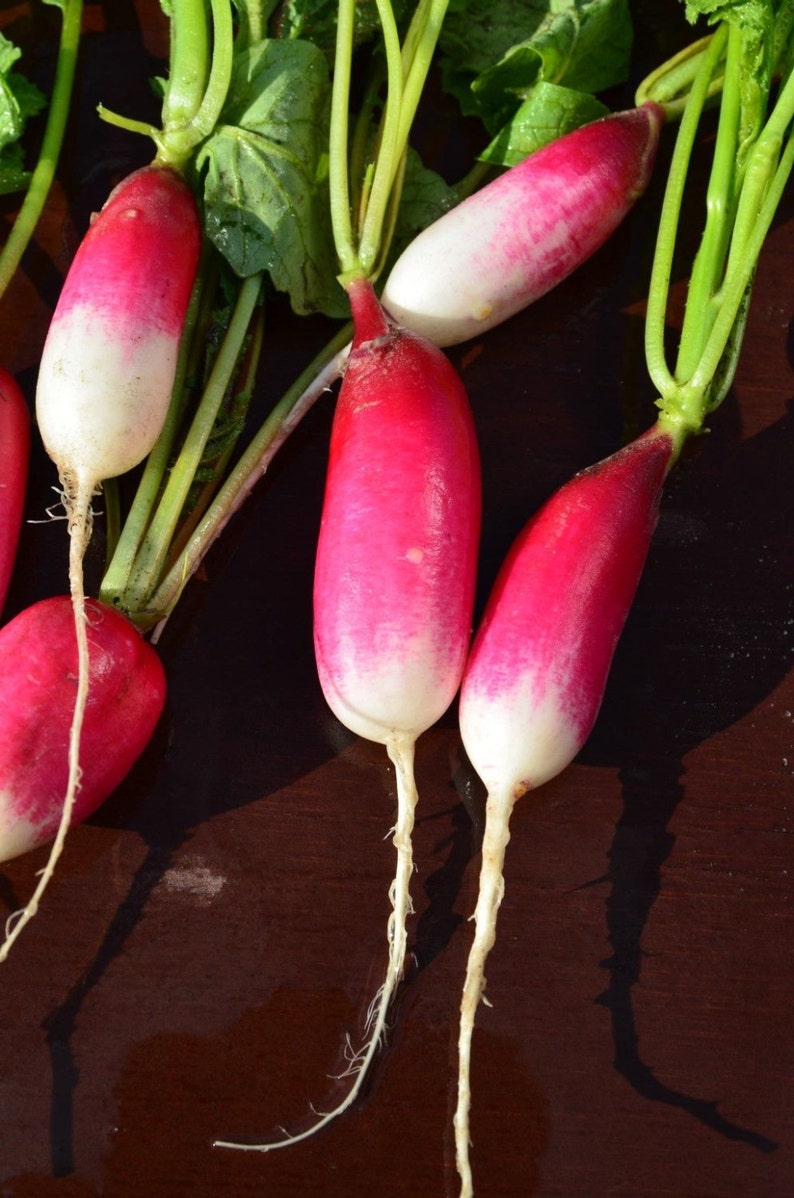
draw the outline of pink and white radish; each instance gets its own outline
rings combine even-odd
[[[103,481],[131,470],[151,451],[164,422],[171,397],[184,318],[197,271],[201,236],[198,212],[193,195],[181,176],[170,168],[154,164],[133,173],[115,188],[83,238],[66,278],[43,348],[36,394],[36,417],[44,446],[58,468],[70,537],[69,576],[77,644],[77,687],[69,693],[71,730],[61,821],[44,878],[51,876],[81,786],[80,741],[89,693],[90,674],[82,563],[91,532],[93,497]],[[35,911],[35,903],[26,907],[13,927],[16,936]]]
[[[389,1004],[404,971],[412,868],[411,840],[417,796],[413,770],[415,740],[444,714],[457,692],[470,639],[480,524],[481,489],[478,447],[470,408],[463,384],[449,361],[435,346],[388,321],[368,282],[358,280],[348,286],[356,334],[334,417],[314,584],[314,639],[319,678],[328,704],[347,729],[384,745],[395,768],[398,806],[394,835],[397,862],[388,932],[389,964],[385,982],[374,1004],[367,1042],[359,1055],[357,1082],[331,1117],[352,1103],[383,1032]]]
[[[414,239],[393,266],[380,298],[394,319],[443,347],[480,335],[544,295],[595,252],[614,231],[649,183],[665,118],[664,108],[650,100],[641,106],[598,119],[541,148],[439,218]]]
[[[15,378],[6,370],[0,367],[0,612],[3,607],[14,566],[26,494],[30,444],[30,418],[26,400]]]
[[[69,749],[79,667],[73,607],[70,596],[56,596],[27,607],[0,630],[0,861],[6,861],[54,838],[59,850],[68,829],[62,818],[64,794],[69,786]],[[79,822],[92,814],[124,778],[149,741],[165,706],[166,688],[164,670],[157,654],[128,620],[110,607],[88,598],[85,609],[89,688],[82,727],[80,784],[70,811],[70,822]],[[57,852],[53,853],[24,912],[30,919],[53,872]],[[4,960],[17,933],[21,916],[10,919],[5,942],[0,948],[0,960]]]
[[[415,743],[448,709],[458,689],[470,638],[479,537],[481,489],[478,447],[468,398],[458,374],[439,348],[388,321],[369,282],[361,278],[348,284],[355,334],[334,416],[314,582],[314,642],[320,683],[330,707],[348,730],[385,746],[395,769],[398,807],[393,839],[397,854],[396,875],[390,893],[392,909],[388,924],[389,961],[385,980],[370,1008],[366,1041],[349,1065],[356,1078],[343,1100],[304,1132],[263,1145],[219,1144],[262,1151],[285,1146],[311,1136],[353,1104],[384,1033],[387,1012],[404,970],[413,861],[411,841],[417,797],[413,768]]]
[[[66,502],[72,512],[88,511],[95,490],[103,480],[128,472],[147,455],[159,435],[170,398],[184,318],[197,269],[200,240],[199,219],[194,197],[184,180],[170,168],[151,165],[131,174],[114,189],[100,213],[94,218],[74,257],[54,312],[42,354],[36,394],[36,418],[45,447],[59,468]]]
[[[475,1013],[485,987],[484,964],[495,939],[497,914],[504,892],[503,867],[511,814],[517,800],[560,773],[571,761],[589,736],[601,703],[612,658],[639,581],[655,525],[664,479],[681,445],[678,437],[659,423],[641,437],[569,481],[531,519],[515,541],[497,577],[470,652],[461,687],[459,729],[471,763],[488,790],[474,935],[461,1002],[458,1096],[454,1121],[457,1162],[464,1196],[473,1193],[469,1157],[470,1055]]]

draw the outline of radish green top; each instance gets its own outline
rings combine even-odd
[[[756,262],[794,164],[794,83],[791,42],[793,6],[746,2],[737,4],[689,3],[686,10],[693,19],[702,12],[719,24],[699,59],[677,136],[660,221],[651,278],[645,329],[646,359],[650,375],[659,393],[660,423],[680,436],[700,432],[708,414],[721,403],[732,383],[742,342]],[[720,112],[708,186],[706,213],[699,249],[692,267],[681,334],[674,363],[669,364],[665,332],[667,305],[689,168],[703,111],[718,79],[721,83]]]

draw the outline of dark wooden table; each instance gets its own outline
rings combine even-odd
[[[126,784],[89,823],[73,831],[43,908],[0,971],[0,1196],[344,1195],[353,1198],[456,1194],[451,1134],[458,1004],[476,888],[481,793],[462,757],[453,712],[419,741],[413,966],[383,1051],[362,1101],[314,1141],[264,1157],[212,1149],[213,1137],[268,1138],[280,1122],[295,1130],[335,1097],[345,1034],[356,1040],[384,965],[395,785],[381,748],[353,739],[328,713],[316,681],[311,642],[310,587],[332,398],[308,416],[191,586],[159,645],[170,679],[169,708],[154,742]],[[794,451],[791,265],[794,261],[794,207],[788,194],[761,262],[740,370],[725,404],[671,478],[645,576],[617,655],[597,728],[574,765],[517,808],[496,948],[475,1035],[473,1161],[479,1196],[779,1198],[794,1192],[792,852],[794,817]],[[624,228],[576,277],[510,324],[451,352],[469,388],[482,444],[485,496],[480,601],[519,524],[559,484],[653,418],[642,350],[643,300],[669,138],[656,180]],[[89,4],[74,119],[51,205],[2,311],[2,356],[32,398],[42,336],[75,240],[115,179],[146,157],[147,147],[95,120],[95,103],[138,112],[165,42],[154,4]],[[64,526],[41,521],[52,500],[53,469],[36,446],[19,567],[6,614],[65,585]],[[257,402],[270,403],[328,334],[324,321],[297,321],[275,313]],[[35,71],[47,83],[57,15],[3,4],[3,24],[29,38]],[[650,57],[682,32],[671,4],[640,9],[639,47]],[[4,865],[0,877],[4,912],[25,901],[44,852]],[[442,146],[448,117],[442,102],[424,118]]]

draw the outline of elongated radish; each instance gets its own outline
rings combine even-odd
[[[2,611],[14,565],[26,493],[30,444],[30,418],[25,398],[15,378],[4,368],[0,368],[0,611]]]
[[[42,600],[19,613],[0,632],[0,861],[5,861],[59,836],[61,844],[67,828],[62,819],[63,796],[68,787],[70,730],[78,678],[78,648],[71,597],[59,596]],[[129,621],[113,609],[90,598],[85,602],[90,685],[81,737],[81,783],[70,812],[71,823],[86,819],[117,786],[144,750],[163,711],[166,694],[165,674],[158,655]],[[25,911],[32,915],[55,866],[53,854]],[[11,920],[5,943],[0,948],[0,961],[6,956],[19,924]]]
[[[369,282],[359,278],[348,286],[356,332],[334,415],[314,582],[314,639],[319,678],[328,704],[342,723],[356,734],[384,745],[395,768],[398,807],[393,839],[397,854],[396,876],[390,892],[392,909],[388,924],[389,961],[385,980],[370,1009],[366,1041],[349,1065],[356,1079],[340,1103],[303,1132],[272,1143],[251,1146],[219,1141],[219,1145],[265,1151],[295,1143],[315,1133],[350,1106],[356,1097],[384,1033],[389,1006],[404,972],[412,865],[411,840],[417,796],[413,768],[415,742],[449,707],[458,689],[470,638],[480,521],[480,470],[473,420],[464,387],[452,365],[437,347],[388,321]]]
[[[428,728],[447,709],[458,688],[469,639],[479,527],[480,484],[478,455],[472,419],[463,385],[446,357],[421,339],[387,320],[369,285],[359,281],[350,288],[356,334],[335,413],[315,574],[315,647],[320,680],[329,704],[343,724],[358,734],[375,741]]]
[[[356,334],[334,419],[314,585],[314,639],[319,676],[327,702],[343,724],[361,736],[384,744],[396,770],[398,809],[394,834],[397,862],[388,932],[389,966],[360,1058],[357,1080],[336,1113],[352,1102],[384,1030],[388,1007],[404,971],[412,866],[411,838],[417,794],[412,770],[415,740],[444,714],[458,690],[470,637],[479,535],[481,490],[478,451],[472,417],[463,385],[447,358],[428,342],[388,322],[369,284],[359,279],[349,287]]]
[[[461,1006],[458,1095],[455,1119],[456,1157],[464,1195],[473,1193],[469,1159],[470,1055],[475,1012],[485,989],[484,963],[495,939],[497,914],[504,891],[503,866],[511,813],[517,800],[564,770],[588,738],[600,706],[613,654],[638,584],[655,524],[664,479],[679,447],[672,434],[657,424],[646,434],[564,485],[528,523],[513,545],[499,573],[468,657],[460,695],[460,729],[465,750],[488,791],[474,938],[469,956]]]
[[[41,360],[36,397],[36,416],[45,448],[58,467],[70,538],[69,575],[78,650],[78,682],[70,709],[69,767],[60,823],[45,876],[51,876],[81,785],[80,740],[89,692],[89,659],[82,560],[90,537],[92,499],[103,480],[120,475],[136,466],[153,447],[165,419],[173,384],[182,327],[197,268],[200,244],[200,227],[196,203],[184,179],[170,168],[152,165],[133,173],[115,188],[101,212],[94,218],[72,262],[50,325]],[[13,928],[16,935],[35,911],[35,904],[27,906]]]
[[[192,193],[179,174],[166,167],[146,166],[119,183],[91,224],[73,260],[52,319],[43,350],[36,393],[36,417],[45,448],[59,467],[66,500],[72,510],[88,509],[93,492],[102,481],[132,469],[147,455],[159,433],[170,396],[184,316],[197,268],[200,237],[198,214]]]
[[[480,335],[551,290],[599,248],[615,230],[649,182],[665,117],[663,107],[650,101],[641,106],[596,120],[541,148],[456,206],[418,235],[395,263],[380,298],[394,319],[444,347]]]

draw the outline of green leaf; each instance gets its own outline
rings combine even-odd
[[[790,39],[790,18],[785,14],[786,4],[764,0],[687,0],[686,16],[692,23],[703,15],[712,24],[723,22],[736,28],[741,34],[739,73],[740,119],[737,155],[737,175],[741,174],[747,157],[766,118],[768,99],[772,76],[779,50],[773,32],[776,20],[776,8],[784,13],[788,34],[786,40]]]
[[[17,144],[5,148],[0,155],[0,195],[10,194],[25,189],[30,179],[30,174],[24,167],[21,149]]]
[[[20,59],[21,51],[0,33],[0,148],[19,139],[29,118],[36,115],[45,105],[46,101],[40,90],[23,76],[13,70],[14,64]]]
[[[24,125],[22,115],[15,95],[7,79],[0,76],[0,148],[13,144],[20,138]]]
[[[6,81],[14,96],[24,122],[35,116],[47,106],[47,100],[41,91],[25,77],[16,72],[11,72],[7,77]]]
[[[29,172],[25,170],[19,141],[23,134],[27,120],[38,113],[45,106],[45,99],[41,92],[23,76],[12,69],[22,52],[0,33],[0,194],[8,194],[25,189],[30,179]]]
[[[552,83],[541,82],[531,92],[529,98],[524,102],[510,121],[505,124],[480,157],[482,161],[506,167],[514,165],[536,150],[581,126],[607,114],[609,109],[591,95]]]
[[[6,76],[21,56],[21,51],[0,32],[0,74]]]
[[[327,187],[327,151],[330,86],[326,60],[321,51],[307,41],[266,40],[237,57],[228,101],[215,131],[202,148],[197,165],[203,171],[206,232],[240,278],[266,270],[277,289],[288,293],[294,310],[301,314],[318,310],[333,315],[346,315],[346,299],[336,280],[337,267],[331,234]]]
[[[563,84],[583,93],[600,92],[626,79],[633,35],[627,0],[503,0],[495,7],[491,0],[459,0],[449,12],[440,40],[442,50],[441,69],[445,86],[457,97],[465,114],[479,116],[492,135],[512,116],[540,82]]]

